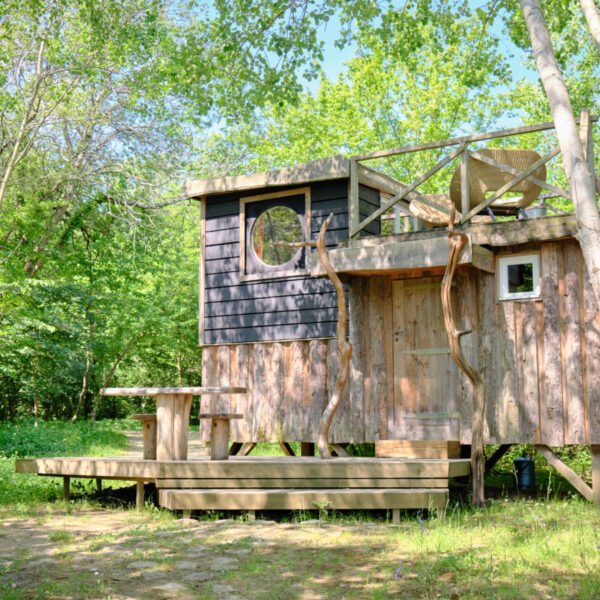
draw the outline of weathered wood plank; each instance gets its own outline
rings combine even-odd
[[[398,490],[371,489],[367,490],[204,490],[200,491],[186,490],[159,490],[159,505],[171,509],[195,509],[250,510],[314,510],[322,506],[338,509],[442,508],[446,506],[448,495],[446,490],[429,489],[425,490]]]
[[[563,369],[563,410],[565,422],[565,444],[583,444],[586,440],[583,389],[583,367],[580,332],[581,328],[579,320],[580,316],[579,305],[584,300],[579,298],[579,270],[580,251],[576,241],[561,244],[562,266],[562,276],[560,286],[561,338],[561,358]]]
[[[519,418],[518,387],[516,353],[517,340],[515,334],[515,321],[514,312],[515,302],[497,302],[497,338],[499,350],[499,361],[498,367],[501,379],[497,407],[498,443],[514,443],[519,441]]]
[[[343,247],[330,251],[330,257],[333,267],[339,272],[354,273],[390,270],[391,271],[421,269],[437,267],[443,267],[448,263],[449,249],[447,241],[444,237],[438,237],[425,240],[408,240],[398,243],[392,238],[385,243],[378,245],[367,244],[360,246]],[[477,248],[477,262],[473,264],[473,246],[471,240],[461,255],[459,265],[469,264],[489,271],[493,269],[492,252],[482,247]],[[322,267],[317,263],[311,270],[312,276],[319,276],[324,274]],[[485,261],[486,255],[490,260]]]
[[[349,342],[352,346],[352,350],[348,388],[348,409],[349,413],[348,432],[345,442],[363,442],[365,433],[365,384],[366,358],[362,342],[365,331],[368,327],[363,309],[363,298],[369,283],[362,278],[357,278],[350,283],[348,295],[349,309]]]
[[[385,344],[386,339],[385,324],[385,282],[382,277],[369,278],[367,292],[363,297],[363,302],[367,300],[363,311],[367,313],[368,321],[367,329],[369,334],[366,338],[368,345],[364,350],[368,366],[369,379],[368,384],[368,395],[365,399],[365,409],[364,413],[365,427],[365,439],[371,441],[377,439],[380,429],[382,413],[380,405],[386,406],[388,401],[388,378]]]
[[[553,446],[558,446],[564,444],[564,431],[563,412],[560,337],[560,319],[558,299],[558,255],[559,249],[556,243],[544,244],[541,253],[542,282],[541,286],[543,302],[543,311],[544,337],[542,379],[541,415],[541,439],[542,443]]]
[[[412,440],[381,440],[375,443],[376,457],[383,457],[428,458],[434,458],[443,459],[460,457],[460,443],[456,441]]]
[[[170,395],[191,395],[195,396],[221,394],[243,394],[247,391],[243,388],[236,388],[232,386],[207,386],[205,387],[163,387],[165,388],[151,387],[123,388],[101,388],[99,394],[107,396],[155,396],[167,394]]]
[[[218,461],[208,460],[163,462],[161,473],[163,478],[245,478],[249,477],[266,478],[283,475],[292,478],[385,478],[392,477],[405,478],[428,477],[447,477],[453,463],[458,463],[463,471],[466,465],[468,474],[468,461],[432,460],[428,461],[404,459],[373,459],[337,458],[329,460],[305,457],[252,457],[244,458],[235,456],[226,461]]]
[[[306,413],[309,417],[305,433],[299,438],[305,440],[316,440],[317,436],[320,419],[329,398],[329,379],[328,375],[331,368],[329,361],[329,343],[324,340],[312,340],[309,342],[308,357],[308,365],[305,372],[304,385],[305,392],[308,396],[309,411]]]
[[[493,308],[497,302],[495,277],[487,274],[480,274],[478,287],[479,293],[480,319],[479,352],[479,367],[484,381],[486,402],[484,428],[484,440],[488,443],[497,443],[498,430],[497,413],[497,407],[501,397],[500,392],[501,376],[497,367],[499,360],[499,350],[496,338],[496,312]],[[467,444],[471,441],[468,435],[461,435],[461,442]]]
[[[394,338],[393,303],[393,293],[392,280],[389,278],[384,278],[383,303],[384,342],[387,389],[387,394],[381,394],[378,399],[379,427],[378,439],[385,439],[388,437],[390,424],[394,424],[394,411],[396,403],[394,392],[395,377],[394,368],[393,342]]]
[[[552,452],[552,450],[546,445],[536,445],[536,450],[542,454],[549,464],[553,467],[587,500],[592,501],[593,499],[593,494],[592,490],[574,471]]]
[[[519,324],[516,328],[519,335],[517,342],[517,355],[519,383],[519,389],[520,441],[532,443],[539,442],[540,438],[539,422],[540,424],[539,410],[537,348],[535,302],[522,302],[516,304],[515,309]]]
[[[600,444],[600,316],[596,300],[585,265],[581,260],[582,279],[584,283],[584,311],[585,337],[584,381],[589,435],[589,442],[595,445]]]
[[[593,444],[591,445],[592,463],[592,499],[596,504],[600,504],[600,445]]]
[[[272,478],[263,478],[225,479],[221,478],[211,479],[156,479],[156,487],[160,489],[213,489],[217,488],[236,489],[250,489],[303,488],[331,488],[335,489],[348,488],[448,488],[448,479],[443,477],[437,478],[382,478],[378,479],[370,478],[360,479],[338,478],[312,478],[308,479],[298,478],[274,477]]]

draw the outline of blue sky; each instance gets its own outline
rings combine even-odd
[[[356,49],[354,45],[341,49],[335,46],[335,40],[339,37],[340,27],[339,19],[335,17],[327,24],[327,28],[322,33],[321,38],[325,44],[323,71],[330,80],[335,80],[345,69],[344,63],[355,55]],[[500,40],[500,48],[507,59],[512,71],[513,83],[524,78],[535,82],[538,78],[537,71],[525,67],[526,57],[523,52],[513,44],[509,37],[503,34],[501,24],[496,24],[492,31]],[[518,117],[507,118],[501,120],[500,127],[511,127],[522,123]],[[304,84],[306,91],[315,92],[319,84],[318,79]],[[474,7],[485,5],[487,3],[481,0],[469,2]],[[503,88],[498,91],[505,91]]]

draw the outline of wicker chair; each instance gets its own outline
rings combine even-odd
[[[470,202],[469,210],[484,201],[486,193],[496,191],[516,176],[470,157],[468,163]],[[525,179],[511,189],[509,193],[520,192],[522,196],[498,199],[490,206],[494,212],[514,212],[527,207],[537,199],[541,191],[541,187]],[[489,148],[478,151],[483,155],[520,171],[524,171],[540,159],[540,155],[535,151],[523,149]],[[459,165],[454,172],[450,185],[450,197],[457,209],[461,210],[461,174]],[[546,177],[546,168],[543,164],[531,174],[536,178],[545,181]]]

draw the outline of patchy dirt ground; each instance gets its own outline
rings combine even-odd
[[[81,509],[68,514],[52,514],[34,519],[8,519],[0,529],[0,598],[216,598],[227,600],[262,598],[317,598],[372,597],[384,577],[393,581],[393,572],[389,568],[377,569],[380,559],[371,552],[384,534],[385,525],[359,524],[351,526],[366,545],[348,545],[348,526],[307,521],[300,523],[278,523],[260,520],[249,522],[237,520],[199,521],[192,519],[173,519],[125,510]],[[338,548],[331,554],[331,546]]]

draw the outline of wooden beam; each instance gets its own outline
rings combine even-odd
[[[236,510],[314,510],[321,506],[336,509],[383,509],[406,508],[445,508],[448,496],[447,489],[430,489],[414,490],[410,489],[390,490],[383,489],[297,490],[268,490],[242,489],[240,490],[159,490],[159,505],[171,509],[196,509],[207,510],[211,509]]]
[[[295,456],[295,452],[291,446],[288,442],[279,442],[279,445],[282,450],[286,456]]]
[[[492,132],[482,133],[439,141],[402,147],[380,151],[365,153],[353,156],[352,158],[360,161],[410,153],[426,150],[441,148],[474,142],[484,141],[501,137],[506,137],[553,129],[555,128],[554,122],[544,122],[544,123],[499,130]],[[598,119],[597,115],[590,117],[591,122],[596,122]]]
[[[410,184],[403,189],[402,193],[398,194],[387,203],[378,209],[365,219],[356,227],[350,227],[350,237],[354,237],[358,232],[381,215],[382,213],[387,211],[399,201],[404,199],[409,193],[414,191],[416,188],[449,163],[465,149],[464,144],[460,146],[438,162]]]
[[[516,168],[517,175],[497,190],[494,194],[472,209],[465,213],[463,207],[463,217],[461,221],[463,223],[467,222],[474,216],[489,206],[490,206],[503,195],[526,178],[532,181],[536,178],[530,177],[531,173],[535,172],[539,167],[545,164],[560,152],[560,147],[556,146],[553,150],[542,157],[525,170],[520,173]],[[475,159],[475,154],[479,156],[485,156],[477,153],[470,153]],[[505,165],[507,171],[512,168]]]
[[[144,481],[136,481],[136,510],[141,511],[144,506]]]
[[[350,180],[349,185],[350,185],[348,205],[349,223],[349,228],[351,232],[359,227],[360,219],[359,185],[358,170],[358,163],[354,160],[350,160]]]
[[[315,444],[311,442],[301,442],[300,449],[301,447],[301,456],[314,456],[315,450]]]
[[[461,213],[464,215],[470,210],[470,196],[469,173],[469,153],[465,146],[465,152],[462,153],[460,167],[461,189]]]
[[[446,238],[440,237],[421,240],[408,240],[399,242],[392,238],[385,243],[375,245],[367,244],[363,245],[355,244],[350,247],[339,248],[330,251],[330,259],[336,271],[349,273],[363,271],[387,271],[430,269],[437,267],[444,268],[447,263],[449,252],[448,244]],[[474,247],[469,236],[468,244],[458,261],[460,265],[471,264],[477,268],[493,273],[495,269],[494,257],[491,251],[482,247]],[[321,265],[315,265],[311,272],[312,276],[319,276],[324,274]]]
[[[600,445],[591,445],[592,463],[592,499],[596,504],[600,504]]]
[[[233,456],[237,455],[242,448],[243,447],[243,443],[239,442],[234,442],[230,445],[229,452],[229,456]]]
[[[363,478],[359,479],[351,478],[292,478],[282,477],[257,478],[253,477],[235,478],[156,479],[156,487],[160,489],[243,489],[254,488],[258,489],[322,488],[338,489],[347,488],[389,488],[393,489],[408,488],[448,488],[448,477],[431,478],[427,477],[399,478]]]
[[[239,451],[238,450],[237,456],[248,456],[256,446],[256,443],[249,442],[245,442],[242,446]]]
[[[335,443],[331,443],[333,444],[330,444],[331,449],[333,450],[338,457],[349,457],[350,455],[345,449],[343,444]]]
[[[488,458],[486,458],[485,465],[485,470],[486,476],[493,469],[498,462],[508,451],[512,446],[512,444],[503,444]]]
[[[543,445],[536,445],[535,448],[547,461],[554,468],[588,501],[593,501],[593,490],[567,465],[558,457],[554,454],[550,447]]]

